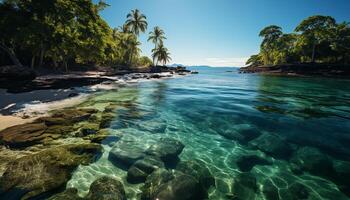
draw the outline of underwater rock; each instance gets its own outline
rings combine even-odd
[[[75,188],[69,188],[64,191],[64,192],[56,194],[56,195],[51,196],[48,200],[84,200],[84,198],[79,197],[78,194],[78,190]]]
[[[141,191],[143,191],[141,199],[146,200],[162,199],[173,200],[188,200],[199,199],[197,200],[205,199],[204,192],[203,192],[199,182],[192,176],[187,175],[180,172],[175,172],[173,173],[163,169],[159,169],[151,174],[147,179],[145,184]]]
[[[44,193],[49,192],[64,186],[71,176],[71,174],[78,165],[86,165],[92,162],[101,151],[101,146],[96,144],[75,144],[73,145],[66,145],[44,150],[38,153],[22,157],[8,164],[6,171],[0,179],[0,196],[6,199],[28,199]]]
[[[146,156],[146,157],[142,159],[135,162],[129,169],[127,175],[127,181],[130,183],[141,183],[145,181],[148,175],[152,173],[154,171],[160,168],[164,168],[164,164],[160,159],[156,157]]]
[[[18,125],[14,126],[1,131],[0,132],[0,140],[4,145],[8,145],[12,148],[21,148],[30,146],[39,143],[41,143],[48,135],[44,133],[47,128],[47,126],[43,123],[28,123],[30,124],[26,124]]]
[[[145,152],[145,150],[128,142],[120,141],[114,145],[109,154],[109,155],[108,159],[115,165],[121,168],[128,168],[132,165],[138,160],[139,160],[145,157],[144,150]]]
[[[239,157],[236,163],[240,171],[244,172],[248,172],[256,165],[271,165],[272,163],[265,159],[256,155],[246,155],[248,156],[243,156]]]
[[[266,179],[263,184],[262,188],[262,192],[266,200],[280,200],[278,188],[276,187],[270,179]]]
[[[164,133],[167,127],[167,122],[163,120],[160,120],[156,119],[154,120],[150,120],[144,121],[138,124],[137,127],[141,130],[147,131],[154,134],[157,133]]]
[[[309,195],[309,192],[306,186],[300,183],[296,182],[292,184],[288,187],[288,190],[287,190],[291,200],[297,200],[308,199]]]
[[[152,173],[148,176],[144,185],[141,189],[142,190],[142,194],[141,199],[144,200],[153,200],[156,193],[159,187],[164,184],[173,179],[174,177],[173,173],[172,173],[169,171],[162,168],[160,168]]]
[[[165,164],[167,164],[172,163],[178,159],[178,155],[180,155],[185,146],[178,140],[170,138],[161,138],[157,143],[152,145],[146,152],[149,156],[150,155],[158,157],[162,160],[163,160]]]
[[[260,136],[261,134],[259,130],[255,127],[248,126],[244,124],[240,125],[236,125],[234,130],[228,129],[230,130],[220,131],[218,132],[219,134],[228,139],[237,141],[240,143],[245,144],[250,141]]]
[[[233,196],[235,200],[254,200],[257,194],[257,191],[258,189],[255,176],[250,173],[242,173],[240,174],[234,178],[234,180],[232,184],[232,190]]]
[[[333,166],[336,173],[336,177],[334,178],[334,182],[337,184],[339,189],[349,197],[350,197],[350,162],[346,161],[336,161]]]
[[[334,174],[333,164],[331,160],[328,156],[324,154],[316,148],[310,147],[302,147],[295,152],[290,161],[294,166],[297,169],[310,172],[312,174],[325,177],[332,177]]]
[[[81,137],[83,137],[91,135],[97,134],[97,132],[98,132],[100,128],[99,129],[99,124],[91,123],[86,123],[80,130],[79,134],[77,134]]]
[[[250,142],[250,145],[274,157],[278,158],[282,158],[284,159],[289,157],[292,151],[292,149],[290,145],[284,140],[278,136],[274,134],[271,134],[265,133]]]
[[[105,128],[109,128],[111,125],[111,124],[115,117],[116,116],[110,113],[103,113],[101,117],[100,127],[101,129]]]
[[[204,162],[199,160],[192,160],[188,161],[182,161],[178,164],[176,168],[177,170],[182,172],[182,173],[190,175],[194,177],[199,181],[201,186],[203,189],[204,190],[208,190],[211,186],[215,186],[215,180],[213,176]]]
[[[103,177],[96,180],[91,184],[89,192],[86,198],[88,200],[127,200],[123,184],[119,181],[115,179],[108,177]]]

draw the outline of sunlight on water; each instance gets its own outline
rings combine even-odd
[[[102,109],[111,102],[117,105],[116,112],[117,116],[109,128],[109,137],[103,141],[104,153],[96,162],[88,166],[79,166],[66,188],[75,187],[79,190],[79,195],[83,196],[87,194],[91,183],[99,177],[107,175],[117,178],[123,182],[129,199],[140,199],[140,184],[129,184],[126,179],[127,172],[111,163],[108,159],[109,152],[116,143],[127,143],[132,148],[145,150],[162,138],[174,138],[179,140],[186,146],[179,158],[183,160],[190,160],[197,159],[203,161],[208,167],[215,178],[216,186],[209,189],[210,199],[232,199],[233,190],[232,186],[233,182],[242,171],[251,172],[256,178],[258,190],[256,194],[256,199],[291,199],[291,186],[302,184],[308,191],[308,199],[348,199],[343,193],[339,191],[339,185],[346,185],[349,189],[349,182],[343,183],[323,175],[316,175],[311,170],[303,169],[303,173],[297,173],[291,160],[294,154],[302,147],[315,147],[331,158],[333,163],[350,161],[350,122],[350,111],[349,107],[350,97],[350,81],[315,78],[291,78],[251,75],[225,72],[225,69],[199,69],[200,74],[173,79],[138,83],[133,85],[106,92],[98,93],[81,105]],[[279,148],[279,152],[271,152],[253,143],[262,135],[273,135],[287,141],[285,149]],[[257,135],[245,141],[236,138],[236,133]],[[286,156],[274,155],[287,151],[287,145],[291,150],[291,155]],[[238,164],[243,156],[249,157],[254,159]],[[260,161],[254,161],[257,156]]]

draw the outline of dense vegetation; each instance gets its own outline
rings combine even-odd
[[[140,57],[140,43],[137,37],[142,33],[146,32],[148,25],[146,16],[142,14],[139,10],[132,10],[127,16],[125,24],[118,28],[112,28],[100,17],[100,12],[110,5],[102,1],[95,5],[91,0],[33,0],[29,1],[21,0],[0,0],[0,11],[1,15],[0,22],[0,66],[14,64],[20,66],[24,66],[39,67],[43,66],[54,69],[63,69],[68,70],[69,66],[108,66],[121,67],[148,66],[152,65],[152,60],[147,57]],[[153,53],[153,63],[159,61],[165,65],[169,60],[169,51],[163,46],[164,35],[164,31],[157,27],[150,34],[149,40],[156,44]]]
[[[338,23],[337,24],[335,19],[329,16],[318,16],[312,16],[302,21],[295,29],[295,33],[283,33],[281,27],[274,25],[269,26],[265,28],[260,32],[259,36],[263,38],[259,54],[251,56],[246,65],[256,66],[265,65],[274,65],[292,63],[324,63],[349,64],[350,60],[350,27],[348,22]]]

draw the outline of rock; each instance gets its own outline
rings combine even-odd
[[[204,195],[198,180],[191,176],[183,174],[177,176],[172,180],[161,186],[157,191],[153,199],[157,199],[176,200],[191,200],[198,199],[198,200],[207,198]]]
[[[290,195],[290,199],[295,200],[299,200],[308,199],[309,195],[309,191],[306,186],[298,182],[296,182],[292,184],[288,187],[288,194]]]
[[[155,171],[147,177],[146,181],[144,185],[141,189],[142,190],[142,194],[141,199],[144,200],[153,200],[156,193],[159,187],[164,184],[173,179],[174,179],[174,174],[169,171],[161,168]]]
[[[103,177],[96,180],[91,184],[89,192],[86,198],[88,200],[127,200],[123,184],[119,181],[115,179],[108,177]]]
[[[12,148],[22,148],[30,146],[36,144],[41,143],[48,135],[43,133],[46,131],[47,127],[44,123],[31,123],[27,124],[17,125],[6,129],[2,131],[0,131],[0,137],[1,143],[2,143],[11,147]]]
[[[48,200],[84,200],[84,198],[79,197],[78,194],[78,190],[75,188],[69,188],[64,191],[64,192],[51,196]]]
[[[329,157],[324,154],[317,149],[318,148],[308,147],[303,147],[301,148],[295,152],[290,161],[298,169],[309,172],[315,175],[326,177],[332,177],[334,174],[333,164]]]
[[[146,200],[162,199],[173,200],[182,200],[205,199],[204,194],[198,181],[194,177],[178,172],[173,173],[163,169],[159,169],[154,172],[148,177],[144,186],[142,189],[143,193],[141,199]]]
[[[198,180],[201,185],[201,186],[205,191],[209,189],[211,186],[215,186],[215,180],[213,176],[209,170],[204,162],[199,160],[192,160],[190,161],[182,161],[178,164],[176,168],[177,170],[182,172],[182,173],[190,175],[194,177]]]
[[[239,157],[236,163],[240,171],[244,172],[248,172],[256,165],[269,165],[273,164],[271,163],[267,160],[261,157],[254,155],[250,155],[246,156],[243,156]]]
[[[101,129],[105,128],[109,128],[111,126],[111,122],[115,119],[115,115],[108,113],[103,113],[101,118],[100,127]]]
[[[155,144],[150,147],[146,152],[149,156],[150,155],[158,157],[163,160],[163,161],[166,165],[172,163],[178,159],[178,155],[181,154],[182,150],[184,149],[184,145],[179,141],[175,139],[169,138],[161,138],[158,143]]]
[[[33,70],[28,67],[21,67],[14,65],[12,66],[1,66],[0,69],[0,81],[30,81],[35,79],[36,78],[36,74],[34,70]]]
[[[260,136],[261,134],[259,130],[257,128],[249,126],[248,124],[248,126],[245,124],[241,124],[243,125],[238,125],[237,124],[236,129],[230,130],[232,129],[220,131],[218,133],[224,137],[228,139],[237,141],[240,143],[245,144],[250,141]]]
[[[148,156],[144,158],[135,162],[129,169],[127,175],[127,181],[130,183],[141,183],[145,181],[148,175],[152,173],[154,171],[160,168],[164,168],[164,164],[159,158],[155,157]]]
[[[85,124],[84,125],[80,130],[80,132],[79,136],[83,137],[91,135],[93,135],[97,134],[100,129],[99,128],[99,124],[89,123]]]
[[[158,74],[153,74],[149,77],[155,79],[160,79],[162,77]]]
[[[242,173],[235,177],[232,186],[232,192],[235,200],[254,200],[256,196],[258,189],[255,176],[254,176],[250,173]]]
[[[66,145],[44,150],[38,153],[22,157],[8,164],[6,171],[0,179],[0,196],[5,199],[27,199],[38,196],[38,195],[52,191],[65,186],[66,182],[71,178],[71,174],[78,165],[86,165],[92,162],[101,151],[100,145],[94,144],[75,144],[73,145]]]
[[[285,159],[289,157],[292,151],[292,149],[289,144],[278,136],[274,134],[271,134],[265,133],[250,142],[250,145],[268,154],[277,158],[280,158]]]
[[[122,141],[119,141],[110,151],[108,159],[115,165],[121,168],[128,168],[136,162],[136,161],[141,159],[145,157],[144,151],[145,150],[137,146],[133,145],[133,143],[126,142]]]

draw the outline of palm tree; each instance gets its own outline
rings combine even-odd
[[[155,48],[156,50],[159,44],[163,44],[163,40],[168,39],[163,35],[165,34],[163,30],[159,27],[158,26],[154,27],[154,28],[153,32],[150,32],[149,35],[148,41],[152,41],[155,45]],[[153,58],[153,65],[155,64],[155,60]]]
[[[263,41],[261,45],[261,51],[264,62],[264,64],[272,64],[273,62],[273,60],[272,53],[276,46],[277,41],[282,35],[283,34],[282,29],[281,27],[275,25],[271,25],[271,26],[266,27],[260,32],[259,36],[262,37],[263,37]]]
[[[163,65],[167,65],[165,64],[168,63],[171,59],[170,54],[167,48],[161,43],[158,47],[152,50],[152,54],[153,60],[157,60],[156,64],[157,66],[159,61],[163,63]]]
[[[136,10],[132,10],[127,16],[127,20],[125,24],[129,29],[129,30],[137,36],[141,33],[140,32],[144,33],[146,31],[148,24],[146,20],[146,16],[141,13],[138,9],[134,9]]]

